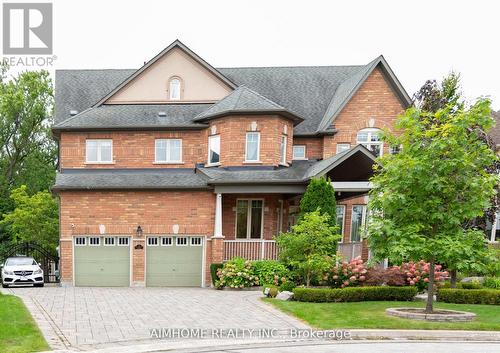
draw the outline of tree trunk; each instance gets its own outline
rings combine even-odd
[[[425,312],[428,313],[433,313],[434,285],[435,265],[435,261],[434,256],[430,261],[429,272],[428,293],[427,302]]]
[[[455,269],[450,271],[450,287],[452,288],[456,288],[457,276],[457,270]]]
[[[309,287],[310,285],[310,281],[311,275],[310,277],[310,272],[308,271],[306,275],[306,287]]]

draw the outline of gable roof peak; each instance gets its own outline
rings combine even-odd
[[[317,132],[324,132],[330,127],[336,118],[351,99],[370,75],[379,65],[383,73],[386,77],[405,108],[411,105],[412,101],[406,91],[397,78],[385,59],[383,55],[380,55],[365,66],[361,67],[359,71],[342,82],[335,92],[325,112],[320,124],[319,124]]]
[[[93,107],[97,107],[103,104],[116,93],[119,91],[130,82],[155,63],[174,48],[178,48],[184,52],[206,69],[218,78],[223,82],[229,87],[233,89],[237,87],[236,85],[218,70],[208,63],[180,41],[181,40],[177,39],[174,41],[146,63],[133,73],[99,101]]]

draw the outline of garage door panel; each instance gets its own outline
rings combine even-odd
[[[74,250],[75,270],[75,286],[130,286],[130,246],[106,246],[102,245],[96,246],[75,246]]]
[[[174,241],[172,245],[168,246],[147,246],[146,261],[146,282],[147,286],[201,286],[202,260],[203,246],[194,246],[189,244],[185,246],[177,246]]]

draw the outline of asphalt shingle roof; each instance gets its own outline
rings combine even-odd
[[[232,113],[243,113],[260,111],[271,112],[287,112],[292,115],[296,115],[267,98],[245,86],[240,86],[227,96],[206,110],[197,115],[193,120],[196,121],[202,121],[210,118]],[[302,119],[296,116],[295,120],[300,122]]]
[[[410,99],[382,56],[365,65],[345,66],[264,67],[224,68],[215,69],[179,41],[175,41],[138,70],[56,70],[56,96],[55,129],[61,127],[64,120],[64,128],[101,128],[108,124],[112,127],[134,127],[135,120],[138,127],[155,125],[156,121],[149,116],[151,112],[141,105],[136,108],[105,108],[105,100],[132,78],[137,76],[164,54],[175,47],[179,47],[236,91],[212,106],[186,103],[182,109],[170,109],[169,119],[163,121],[163,127],[191,125],[195,119],[202,120],[224,112],[243,111],[281,111],[299,123],[294,129],[295,135],[307,135],[327,131],[335,117],[372,70],[380,64],[399,96],[406,104],[410,104]],[[79,112],[76,116],[72,116],[71,111]],[[113,115],[109,119],[106,114]]]
[[[56,129],[103,128],[136,128],[183,127],[187,128],[206,127],[206,125],[194,122],[193,117],[213,105],[210,104],[179,104],[173,105],[165,104],[161,105],[155,104],[144,104],[142,105],[104,105],[88,109],[79,114],[54,125]],[[160,116],[160,112],[165,113],[165,116]]]
[[[310,134],[315,133],[337,89],[345,80],[361,70],[365,66],[325,66],[321,67],[274,67],[252,68],[229,68],[217,69],[239,86],[244,86],[305,120],[296,126],[294,130],[295,134]],[[78,117],[82,117],[82,112],[90,108],[118,85],[136,71],[134,70],[56,70],[56,97],[55,128],[61,127],[60,123],[71,118],[64,126],[69,129],[74,122],[77,128],[84,126],[90,127],[92,123],[98,123],[98,127],[104,127],[107,120],[102,121],[96,117],[103,117],[104,110],[99,109],[108,106],[104,105],[97,108],[93,108],[92,113],[83,116],[82,120],[70,116],[70,111],[74,110],[80,113]],[[194,119],[200,112],[200,104],[186,104],[184,112],[189,111],[193,113],[189,118]],[[133,121],[135,110],[121,107],[117,109],[127,109],[125,120]],[[115,119],[110,119],[114,126],[127,125]],[[87,117],[91,119],[88,124],[82,121]],[[211,106],[207,105],[203,108],[208,110]],[[179,119],[172,116],[172,122]],[[185,114],[182,119],[187,118]]]
[[[147,169],[133,170],[129,169],[125,170],[121,169],[103,170],[65,170],[57,173],[55,184],[52,189],[55,191],[64,190],[73,190],[83,189],[87,190],[100,189],[202,189],[208,188],[206,181],[206,177],[192,169]]]

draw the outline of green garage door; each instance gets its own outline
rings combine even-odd
[[[146,265],[146,286],[201,286],[202,274],[203,237],[147,237]]]
[[[76,237],[74,241],[75,281],[75,286],[101,286],[105,287],[120,286],[130,286],[130,241],[129,237],[90,237]]]

